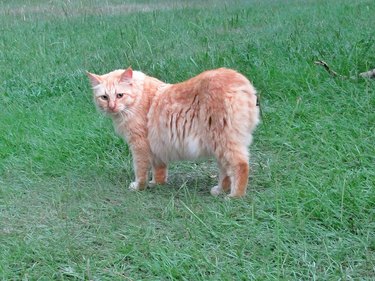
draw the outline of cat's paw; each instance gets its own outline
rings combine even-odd
[[[156,186],[157,185],[163,185],[167,183],[165,181],[161,182],[157,182],[154,180],[152,180],[148,182],[148,187],[152,188]]]
[[[139,182],[132,182],[129,186],[129,190],[133,191],[137,191],[142,189],[140,186]]]
[[[211,188],[211,192],[210,190],[211,195],[216,196],[220,195],[223,191],[221,187],[219,186],[213,186],[215,187]]]
[[[228,194],[226,197],[225,195],[225,199],[229,200],[232,199],[236,199],[244,197],[246,194],[247,193],[232,193]]]
[[[148,183],[148,187],[152,188],[156,186],[158,184],[156,182],[152,180],[153,181],[149,181]]]

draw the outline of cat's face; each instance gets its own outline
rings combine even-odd
[[[94,96],[94,100],[99,109],[104,112],[110,114],[117,114],[128,111],[134,103],[137,98],[133,95],[132,88],[132,77],[133,73],[131,68],[124,70],[117,70],[104,75],[98,75],[87,72],[88,77],[90,78],[93,89]]]

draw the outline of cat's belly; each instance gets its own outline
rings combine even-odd
[[[203,141],[198,138],[188,137],[183,140],[174,139],[170,141],[166,139],[160,139],[152,144],[151,145],[151,149],[154,155],[156,156],[166,163],[171,161],[186,160],[192,160],[207,157],[211,155],[209,151]]]

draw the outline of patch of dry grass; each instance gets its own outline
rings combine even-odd
[[[175,10],[187,8],[200,8],[209,6],[210,2],[186,1],[175,2],[169,1],[159,1],[144,3],[112,3],[108,2],[104,3],[96,1],[47,1],[45,2],[39,1],[40,3],[33,5],[24,4],[26,5],[7,5],[0,10],[0,15],[6,15],[20,17],[25,20],[30,17],[44,18],[59,17],[97,16],[115,15],[139,12],[148,12],[164,10]]]

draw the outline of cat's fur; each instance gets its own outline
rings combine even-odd
[[[132,151],[136,180],[130,184],[129,188],[133,190],[143,190],[147,185],[162,184],[167,181],[167,164],[172,161],[211,156],[216,158],[220,172],[218,185],[211,189],[211,194],[216,195],[230,191],[229,197],[240,197],[245,195],[248,181],[249,161],[248,147],[252,140],[252,133],[259,121],[259,109],[256,104],[257,100],[256,91],[247,78],[233,70],[224,68],[206,71],[184,82],[176,84],[168,84],[129,68],[125,70],[116,70],[102,76],[90,73],[86,73],[92,82],[95,101],[99,109],[107,113],[112,117],[116,130],[128,143]],[[152,181],[148,184],[148,170],[152,168]]]

